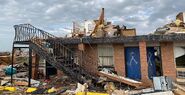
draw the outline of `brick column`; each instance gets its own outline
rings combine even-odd
[[[114,63],[115,69],[118,75],[126,77],[124,76],[126,76],[125,71],[126,71],[125,68],[125,56],[124,45],[122,44],[115,44],[113,45],[114,49]]]
[[[79,43],[78,46],[78,50],[76,52],[78,56],[78,60],[79,58],[78,63],[82,68],[84,64],[83,63],[83,59],[84,61],[83,57],[83,53],[85,50],[85,44],[81,43]]]
[[[162,68],[163,76],[168,76],[172,78],[174,80],[176,80],[176,66],[174,60],[174,53],[173,46],[173,42],[164,42],[160,43],[161,48],[161,52],[162,64]]]
[[[148,75],[148,68],[147,55],[147,51],[146,47],[147,49],[146,42],[144,41],[140,41],[142,42],[139,42],[140,58],[140,62],[141,70],[141,81],[143,82],[143,86],[148,87],[152,86],[152,82],[149,80]]]
[[[96,74],[98,70],[97,67],[98,69],[98,60],[99,62],[98,56],[98,52],[97,45],[93,44],[95,45],[90,45],[92,46],[88,45],[84,46],[86,47],[83,55],[83,61],[84,59],[83,65],[84,65],[86,70],[90,72],[92,74],[96,75]]]
[[[147,56],[146,46],[146,42],[142,41],[143,42],[139,42],[140,58],[141,70],[141,80],[144,81],[148,80],[148,69]]]

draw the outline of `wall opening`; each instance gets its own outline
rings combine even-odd
[[[155,58],[154,62],[156,71],[156,75],[154,76],[162,76],[162,72],[163,74],[162,69],[162,63],[161,52],[161,48],[159,47],[154,47],[154,60]]]
[[[98,57],[99,61],[98,64],[98,68],[101,69],[105,68],[110,70],[113,71],[114,71],[114,59],[113,61],[114,57],[113,59],[114,51],[113,46],[111,45],[98,45]]]
[[[185,47],[180,46],[176,47],[178,46],[174,47],[174,54],[176,66],[177,72],[177,78],[180,79],[185,79]]]
[[[162,64],[160,63],[162,63],[161,59],[161,55],[160,48],[158,47],[147,47],[147,56],[148,70],[148,76],[151,80],[153,78],[151,77],[157,76],[161,76],[162,74]]]

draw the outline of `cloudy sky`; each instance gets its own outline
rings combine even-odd
[[[63,35],[67,33],[63,30],[70,29],[73,21],[81,21],[91,19],[97,19],[100,13],[101,8],[104,7],[105,11],[106,20],[109,20],[116,24],[123,24],[131,28],[137,28],[137,34],[141,35],[150,33],[156,29],[156,28],[174,20],[176,14],[182,11],[185,11],[185,0],[0,0],[0,51],[11,51],[12,43],[14,36],[14,32],[13,25],[18,24],[25,23],[29,23],[35,26],[54,34]]]

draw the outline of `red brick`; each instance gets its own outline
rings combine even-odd
[[[170,77],[174,80],[176,80],[176,66],[174,60],[174,53],[173,46],[173,42],[162,42],[161,44],[160,42],[161,50],[162,64],[163,75],[165,76],[169,76]]]
[[[139,42],[140,58],[141,70],[141,80],[144,81],[148,81],[148,69],[147,56],[146,46],[146,42],[142,41],[143,42]]]
[[[122,44],[115,44],[113,45],[114,49],[114,63],[115,69],[117,72],[117,74],[121,76],[125,76],[126,75],[125,72],[125,60],[124,45]]]
[[[79,43],[81,44],[78,44],[78,49],[82,51],[86,50],[85,49],[85,45],[83,43]]]
[[[83,60],[82,65],[84,68],[85,69],[89,72],[93,74],[96,74],[97,73],[98,61],[98,54],[97,45],[85,45],[85,51],[83,53],[82,62]]]

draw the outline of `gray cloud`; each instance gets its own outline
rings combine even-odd
[[[185,10],[184,4],[185,0],[175,0],[177,1],[171,0],[0,0],[0,29],[1,27],[0,36],[0,43],[4,45],[0,45],[0,51],[5,50],[11,50],[11,44],[14,36],[14,32],[13,25],[23,23],[30,23],[45,30],[55,34],[59,31],[61,35],[66,33],[63,33],[64,28],[70,28],[72,21],[81,21],[89,19],[97,19],[100,13],[101,8],[104,7],[105,9],[105,15],[107,19],[113,21],[115,24],[126,25],[131,28],[137,28],[137,34],[145,34],[149,33],[153,31],[158,27],[163,25],[169,22],[174,19],[177,13]],[[9,41],[10,43],[5,43]]]

